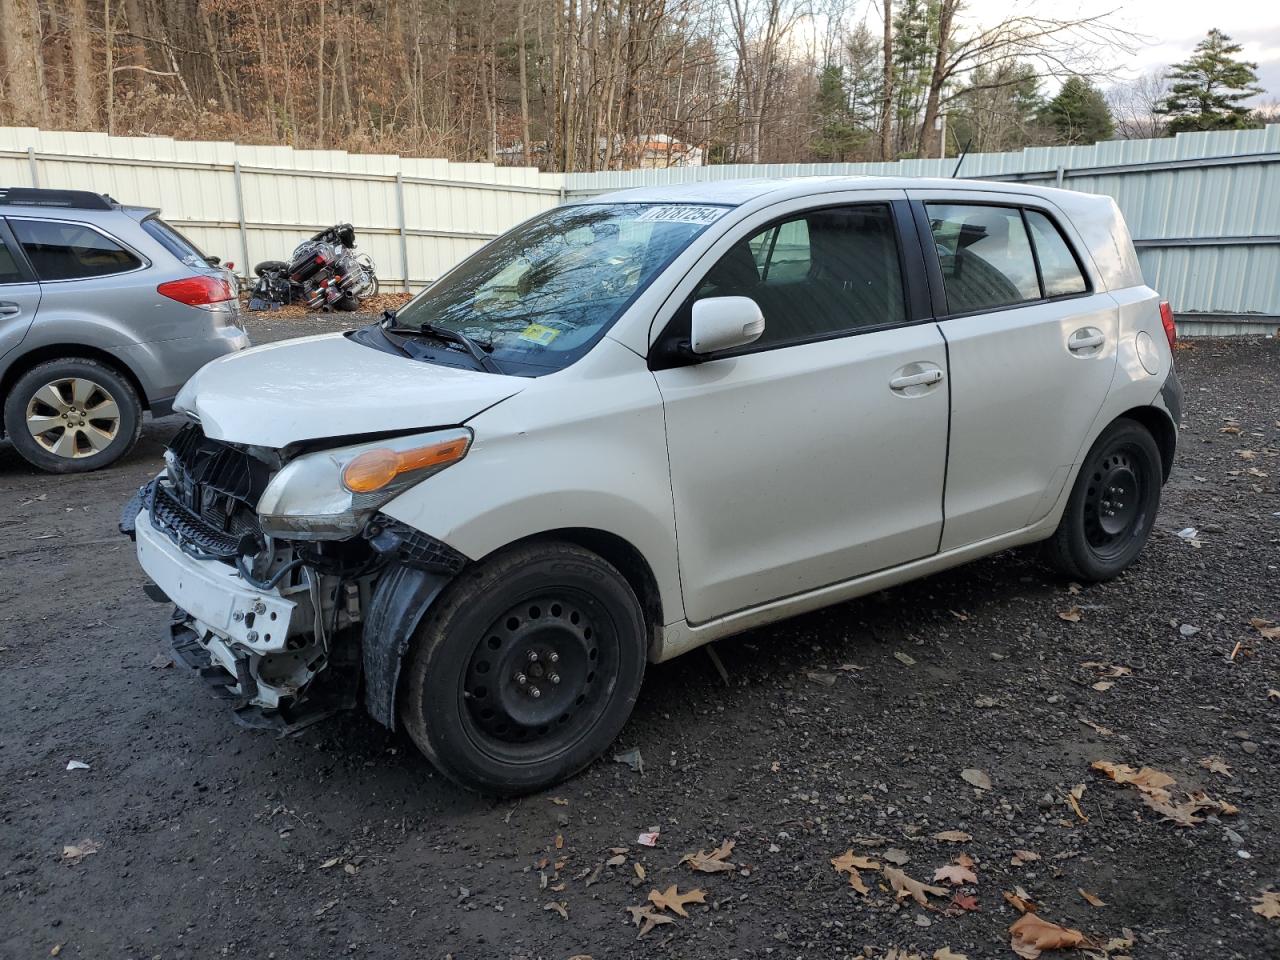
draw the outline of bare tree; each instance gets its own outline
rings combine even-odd
[[[1166,135],[1167,119],[1155,110],[1168,96],[1168,83],[1163,71],[1154,71],[1130,81],[1117,84],[1104,91],[1116,125],[1116,134],[1123,139],[1141,139],[1162,137]]]

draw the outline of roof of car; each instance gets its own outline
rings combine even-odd
[[[737,206],[766,196],[778,200],[836,191],[934,189],[1019,193],[1057,198],[1073,192],[1016,183],[960,179],[867,176],[800,176],[796,177],[714,180],[643,186],[585,198],[580,202],[657,202],[723,204]]]

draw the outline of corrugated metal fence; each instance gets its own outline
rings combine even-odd
[[[335,221],[350,220],[377,263],[385,286],[418,289],[488,239],[533,214],[561,202],[637,185],[767,176],[844,175],[951,176],[956,159],[864,164],[747,165],[564,175],[485,164],[243,145],[0,128],[0,184],[72,187],[107,192],[123,202],[155,205],[206,249],[247,268],[257,261],[284,257],[302,237]],[[1180,135],[1174,138],[969,155],[960,176],[1053,185],[1113,196],[1127,217],[1148,282],[1171,299],[1185,332],[1271,330],[1280,325],[1280,124],[1258,130]]]

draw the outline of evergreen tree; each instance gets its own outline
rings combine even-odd
[[[1174,65],[1167,77],[1172,82],[1169,94],[1156,112],[1169,117],[1168,129],[1170,133],[1255,127],[1262,125],[1242,103],[1249,98],[1263,92],[1257,85],[1256,63],[1235,59],[1242,47],[1215,27],[1197,46],[1188,60]]]
[[[1041,120],[1052,132],[1057,142],[1070,145],[1089,144],[1110,138],[1114,132],[1114,122],[1105,99],[1099,89],[1081,77],[1069,77],[1058,94],[1046,105]]]
[[[815,157],[820,161],[841,162],[849,159],[866,138],[855,124],[843,68],[835,65],[827,65],[820,73],[816,104],[818,127],[812,146]]]
[[[1040,117],[1046,105],[1039,91],[1039,79],[1036,69],[1029,63],[1010,61],[980,67],[971,74],[970,83],[957,94],[948,112],[948,141],[956,150],[971,142],[970,152],[1008,151],[1043,142],[1046,138],[1040,127]]]

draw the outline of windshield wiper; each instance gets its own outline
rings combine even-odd
[[[383,311],[383,319],[380,325],[385,335],[389,331],[430,336],[447,343],[453,343],[463,347],[466,353],[483,369],[488,372],[501,375],[505,373],[499,364],[490,354],[493,348],[492,344],[482,344],[460,331],[456,331],[427,322],[416,327],[402,326],[397,323],[396,313],[389,309]]]

